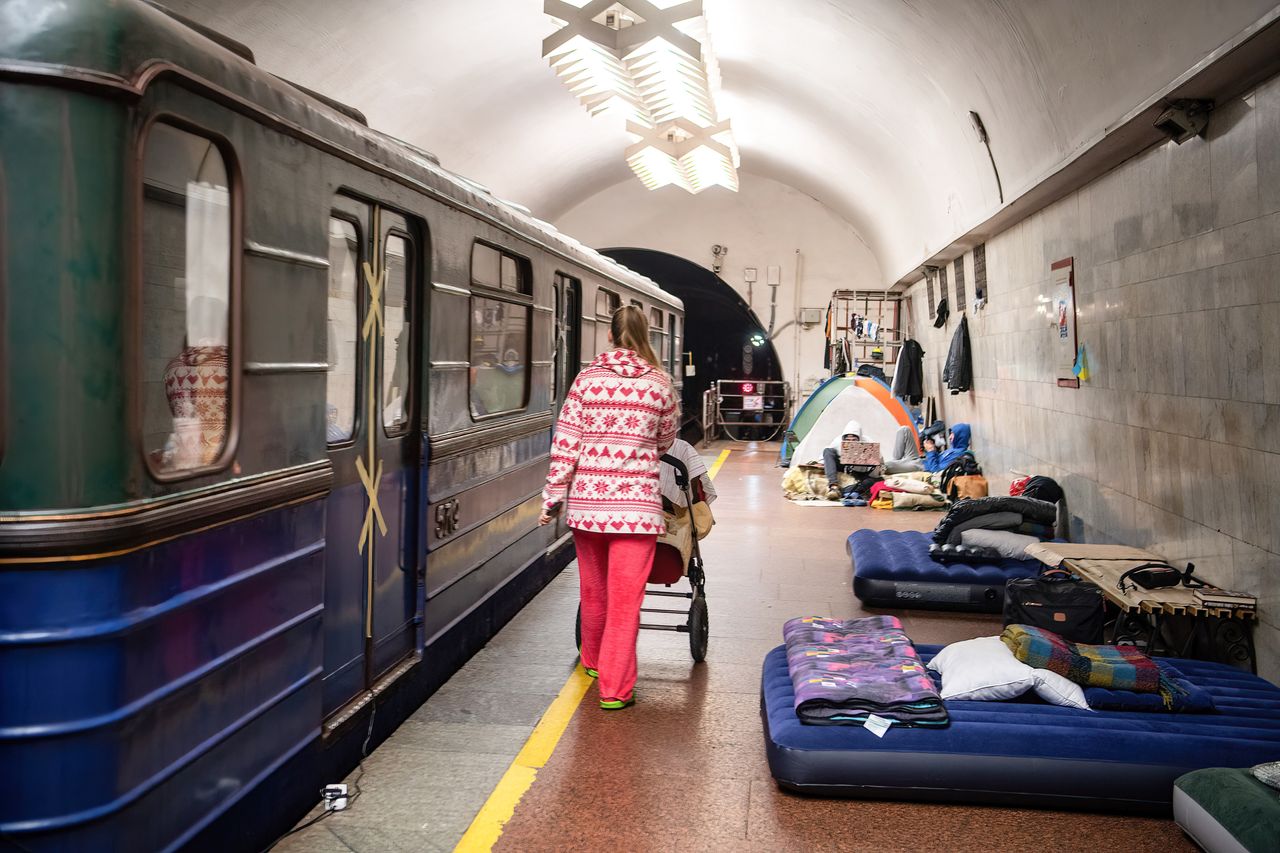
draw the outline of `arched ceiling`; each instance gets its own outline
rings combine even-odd
[[[982,115],[1008,201],[1231,38],[1279,7],[1268,0],[837,0],[706,0],[712,40],[722,73],[721,109],[732,118],[744,171],[779,180],[818,199],[850,222],[874,250],[890,282],[997,209],[999,203],[988,155],[969,122],[970,109]],[[373,126],[435,152],[445,166],[476,180],[550,221],[616,182],[634,180],[621,155],[628,141],[616,120],[589,117],[540,57],[541,40],[556,29],[537,0],[364,0],[360,3],[301,0],[161,0],[172,9],[249,44],[263,68],[364,110]]]

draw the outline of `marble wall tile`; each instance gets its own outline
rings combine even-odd
[[[1259,313],[1254,306],[1242,306],[1226,310],[1226,324],[1223,330],[1224,356],[1227,362],[1230,387],[1230,398],[1236,400],[1262,402],[1265,398],[1265,382],[1261,369],[1263,361],[1263,332]],[[1278,330],[1272,329],[1267,332],[1273,336]]]
[[[1259,322],[1266,335],[1266,344],[1263,348],[1261,368],[1263,375],[1263,399],[1270,404],[1280,403],[1280,302],[1271,302],[1258,306]]]
[[[1179,146],[1169,141],[1160,148],[1167,157],[1174,238],[1179,239],[1211,230],[1217,218],[1216,205],[1211,191],[1210,168],[1210,146],[1206,139],[1194,138]]]
[[[1219,228],[1256,217],[1259,211],[1256,122],[1253,105],[1254,98],[1250,97],[1233,100],[1216,106],[1205,136],[1209,142],[1211,166],[1211,183],[1213,198],[1218,207],[1214,225]]]
[[[1280,211],[1280,145],[1275,143],[1280,137],[1280,76],[1260,86],[1255,94],[1255,117],[1258,144],[1256,152],[1258,164],[1259,199],[1260,212],[1267,213]]]

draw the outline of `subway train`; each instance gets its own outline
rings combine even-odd
[[[605,347],[609,315],[622,304],[639,305],[650,319],[654,344],[679,384],[683,306],[677,298],[447,169],[428,153],[369,129],[360,113],[261,70],[246,47],[139,0],[69,0],[53,5],[0,0],[0,454],[0,760],[8,793],[0,799],[0,846],[29,851],[261,849],[449,677],[573,557],[564,525],[536,526],[557,405],[580,366]]]

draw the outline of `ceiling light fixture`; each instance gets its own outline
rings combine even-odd
[[[543,42],[543,56],[591,115],[620,114],[634,141],[624,155],[635,173],[650,190],[672,183],[694,193],[716,184],[737,191],[740,158],[728,120],[716,110],[714,95],[719,86],[719,70],[709,46],[703,0],[627,0],[627,4],[606,0],[545,0],[544,11],[563,25]]]

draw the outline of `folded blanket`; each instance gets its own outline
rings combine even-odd
[[[1025,521],[1014,529],[1016,533],[1038,537],[1041,541],[1046,541],[1054,538],[1055,532],[1053,525],[1034,522]]]
[[[937,490],[929,482],[903,475],[895,475],[884,478],[885,487],[898,491],[920,494],[930,494]]]
[[[943,544],[949,542],[953,530],[957,525],[974,518],[994,513],[1015,513],[1023,517],[1014,526],[1025,521],[1030,521],[1045,524],[1054,524],[1057,517],[1057,506],[1051,503],[1022,497],[990,496],[981,498],[961,500],[955,503],[935,529],[933,538],[936,543]]]
[[[939,494],[920,494],[908,492],[892,492],[893,510],[938,510],[945,509],[947,505],[946,500]]]
[[[1161,690],[1157,693],[1141,692],[1092,687],[1083,690],[1086,701],[1093,710],[1130,711],[1137,712],[1208,713],[1217,711],[1212,696],[1209,692],[1187,680],[1179,670],[1164,661],[1155,661],[1161,673]]]
[[[1015,529],[1023,523],[1023,516],[1015,512],[993,512],[972,517],[956,524],[951,528],[945,540],[939,541],[935,535],[934,539],[935,543],[955,545],[963,544],[962,534],[967,531],[976,529],[1009,530]]]
[[[900,726],[945,726],[950,721],[935,686],[896,617],[878,616],[846,621],[811,617],[788,620],[783,630],[790,673],[795,691],[795,711],[802,723],[821,725],[862,725],[872,713]]]
[[[1047,669],[1086,687],[1102,687],[1119,690],[1155,693],[1161,689],[1161,673],[1155,662],[1134,647],[1080,644],[1068,642],[1055,633],[1031,626],[1014,624],[1005,628],[1000,638],[1013,652],[1016,657],[1033,668]]]

